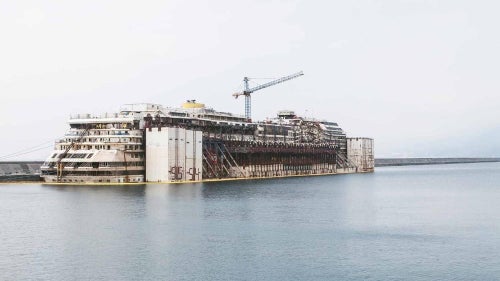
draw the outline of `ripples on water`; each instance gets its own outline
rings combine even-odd
[[[500,280],[500,163],[378,168],[375,174],[345,175],[197,184],[122,186],[78,186],[0,185],[0,280],[308,280]]]

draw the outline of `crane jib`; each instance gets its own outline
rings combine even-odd
[[[249,94],[256,91],[275,85],[281,83],[298,77],[304,75],[302,71],[291,75],[280,78],[269,82],[255,87],[244,91],[243,93],[245,94]]]

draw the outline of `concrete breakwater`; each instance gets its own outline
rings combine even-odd
[[[12,161],[10,162],[0,162],[0,182],[11,181],[40,181],[40,168],[44,161]]]
[[[375,160],[375,167],[392,166],[422,165],[445,164],[471,163],[494,162],[500,162],[500,158],[379,158]]]

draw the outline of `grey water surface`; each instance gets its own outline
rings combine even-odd
[[[0,185],[0,280],[500,280],[500,163],[464,164],[378,168],[374,174],[363,174],[192,184],[121,186],[52,186],[36,184],[20,185]]]

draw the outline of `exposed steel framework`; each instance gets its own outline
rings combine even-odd
[[[325,140],[321,142],[311,143],[304,142],[289,143],[272,140],[278,140],[271,132],[268,136],[265,132],[260,138],[268,141],[259,141],[255,134],[257,126],[254,122],[237,126],[208,121],[201,121],[195,124],[189,119],[156,116],[156,117],[149,116],[145,118],[147,130],[153,127],[181,127],[203,131],[203,178],[260,177],[315,174],[328,173],[335,173],[337,168],[356,168],[353,164],[348,161],[346,151],[340,147],[345,147],[345,139],[337,140]]]

